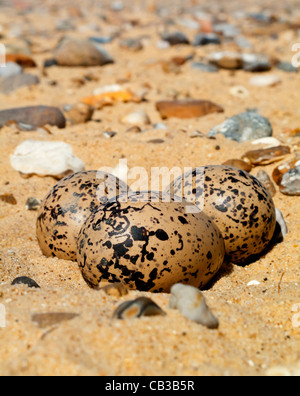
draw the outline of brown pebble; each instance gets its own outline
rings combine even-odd
[[[66,37],[60,41],[59,45],[54,54],[54,56],[59,66],[76,67],[86,67],[101,66],[112,63],[114,62],[111,56],[103,49],[95,45],[87,39],[81,38],[74,38]]]
[[[63,109],[64,114],[68,122],[72,125],[81,124],[81,123],[85,123],[91,120],[94,112],[94,108],[93,107],[83,103],[77,103],[79,104],[71,105],[65,105]]]
[[[223,163],[223,165],[225,165],[240,169],[245,171],[249,173],[252,169],[252,166],[248,163],[242,160],[236,159],[231,159],[233,160],[229,160]]]
[[[24,68],[32,68],[37,67],[37,65],[35,61],[29,56],[25,54],[7,54],[6,57],[6,62],[13,62],[18,64]]]
[[[142,132],[142,128],[138,126],[133,126],[126,130],[127,133],[140,133]]]
[[[128,289],[121,283],[114,283],[100,288],[99,290],[102,291],[104,291],[107,295],[118,298],[124,296],[128,294]]]
[[[41,329],[43,329],[52,326],[57,325],[64,322],[69,321],[79,316],[79,314],[69,313],[38,313],[40,314],[36,314],[32,315],[31,320]]]
[[[185,119],[191,118],[202,117],[208,114],[219,112],[217,113],[224,112],[224,110],[222,107],[214,103],[209,101],[199,100],[177,100],[173,101],[165,101],[157,102],[156,107],[160,114],[163,119],[174,117]]]
[[[153,144],[161,144],[165,143],[165,140],[161,139],[154,139],[149,141],[146,143]]]
[[[14,194],[2,194],[4,195],[0,195],[0,201],[4,202],[11,205],[17,205],[17,201],[13,195]]]
[[[270,177],[264,170],[260,170],[256,176],[257,179],[268,189],[272,196],[273,198],[276,194],[276,189]]]
[[[277,146],[279,147],[275,147],[250,151],[243,155],[242,159],[248,162],[253,165],[268,165],[281,160],[291,153],[291,149],[287,146]]]
[[[4,126],[11,121],[15,121],[16,123],[20,123],[32,126],[32,129],[38,128],[47,125],[57,126],[59,128],[65,128],[66,124],[66,121],[64,116],[60,110],[54,107],[42,106],[34,106],[30,107],[16,108],[5,110],[0,111],[0,128]]]

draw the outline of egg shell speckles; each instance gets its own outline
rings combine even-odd
[[[272,238],[275,229],[276,223],[275,207],[271,196],[267,189],[254,177],[244,171],[234,168],[226,166],[205,166],[207,167],[198,168],[185,174],[183,180],[182,176],[174,181],[166,192],[184,197],[188,202],[192,202],[212,218],[220,230],[224,238],[227,256],[234,263],[239,264],[243,264],[253,256],[260,254],[265,249]]]
[[[106,204],[108,200],[122,193],[126,192],[128,188],[126,184],[115,178],[115,176],[101,172],[93,171],[80,172],[67,177],[55,185],[43,202],[39,211],[37,222],[37,236],[40,247],[44,255],[48,257],[52,256],[67,260],[76,261],[77,253],[77,239],[81,228],[88,217],[100,206]]]
[[[87,220],[81,231],[78,242],[78,263],[84,278],[91,287],[97,287],[101,281],[116,282],[121,282],[131,289],[155,292],[169,292],[172,285],[179,282],[192,285],[201,288],[215,275],[223,264],[225,253],[224,241],[218,229],[209,217],[203,213],[191,214],[186,213],[186,203],[144,202],[121,202],[117,201],[107,204],[105,208],[97,211]]]

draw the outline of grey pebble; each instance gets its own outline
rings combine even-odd
[[[214,24],[214,31],[221,34],[226,38],[234,38],[240,35],[240,30],[235,26],[229,23],[225,22],[220,22],[222,23],[218,23]]]
[[[249,54],[244,54],[243,57],[243,68],[245,71],[254,72],[262,72],[269,71],[272,69],[272,65],[271,61],[269,57],[265,55]]]
[[[33,197],[30,197],[26,202],[25,209],[29,211],[36,211],[40,208],[41,204],[41,200],[38,199]]]
[[[200,62],[194,62],[191,64],[191,68],[194,69],[204,72],[212,73],[216,73],[219,72],[219,68],[217,66],[210,64],[208,64]]]
[[[276,209],[276,219],[277,223],[280,227],[282,236],[284,238],[288,233],[288,228],[283,215],[281,211],[277,208]]]
[[[288,73],[298,73],[299,71],[299,69],[295,67],[289,62],[284,62],[282,61],[277,64],[277,69]]]
[[[300,196],[300,165],[298,165],[288,171],[283,175],[280,185],[280,190],[283,194],[291,196]]]
[[[197,35],[196,34],[193,45],[196,46],[204,46],[213,44],[215,45],[219,45],[221,44],[221,40],[219,35],[214,33],[201,33]]]
[[[256,176],[256,177],[269,191],[273,198],[275,196],[277,191],[276,190],[275,186],[270,177],[264,170],[259,170],[259,171]]]
[[[27,86],[31,86],[39,84],[40,81],[38,77],[34,75],[28,74],[15,74],[17,75],[12,75],[1,80],[0,83],[0,93],[7,94],[8,94],[22,87]]]
[[[21,66],[13,62],[9,62],[4,66],[6,67],[0,67],[0,78],[5,78],[17,75],[19,75],[23,73],[23,70]]]
[[[209,136],[215,136],[219,134],[223,134],[227,138],[231,139],[238,142],[243,142],[251,140],[258,139],[265,137],[269,137],[273,135],[273,129],[271,124],[268,119],[255,112],[245,112],[228,119],[223,123],[219,125],[214,128],[209,132]]]
[[[12,286],[17,285],[23,284],[28,286],[30,288],[40,288],[40,286],[32,279],[28,277],[24,276],[23,277],[19,277],[13,280],[13,282],[11,284]]]
[[[121,48],[126,49],[137,52],[137,51],[141,51],[144,47],[141,39],[139,38],[134,38],[132,39],[122,39],[119,44]]]
[[[173,45],[184,44],[189,45],[190,43],[189,39],[188,39],[184,33],[180,32],[172,32],[168,33],[163,33],[161,36],[161,37],[163,41],[167,41],[170,45],[175,46]]]
[[[204,326],[210,329],[217,329],[219,326],[219,322],[210,309],[207,305],[204,295],[196,288],[188,285],[180,284],[175,284],[171,289],[170,308],[174,309],[178,309],[186,318]]]

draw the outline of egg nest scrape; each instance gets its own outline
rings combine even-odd
[[[155,202],[147,201],[148,193],[143,202],[133,198],[127,202],[121,202],[117,200],[108,204],[91,215],[82,228],[78,240],[78,253],[77,260],[83,276],[87,283],[92,287],[97,287],[102,281],[117,282],[122,282],[132,289],[155,292],[169,292],[172,285],[179,282],[202,288],[219,270],[223,263],[225,254],[224,242],[220,232],[211,219],[203,213],[187,214],[187,204],[175,202]]]

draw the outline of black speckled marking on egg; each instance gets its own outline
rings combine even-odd
[[[127,185],[111,175],[95,171],[88,171],[74,174],[67,177],[55,185],[43,202],[39,211],[37,222],[37,236],[39,244],[44,255],[48,257],[52,256],[62,259],[76,261],[77,253],[77,241],[78,235],[82,226],[88,217],[109,200],[122,191],[127,191]]]
[[[167,189],[167,193],[183,196],[187,201],[195,204],[209,216],[210,216],[219,228],[225,241],[226,253],[229,258],[233,263],[242,264],[251,256],[260,254],[266,247],[272,238],[275,229],[276,221],[275,207],[271,196],[268,191],[256,178],[241,170],[226,166],[206,166],[208,167],[198,168],[184,175],[184,184],[181,176]]]
[[[78,263],[84,278],[90,286],[97,287],[101,281],[122,282],[130,288],[143,291],[162,292],[169,292],[172,285],[179,282],[193,285],[201,288],[215,275],[223,264],[225,253],[224,241],[219,231],[212,221],[204,213],[192,214],[186,214],[186,203],[140,202],[109,202],[104,209],[97,211],[87,220],[80,233],[78,243]]]

